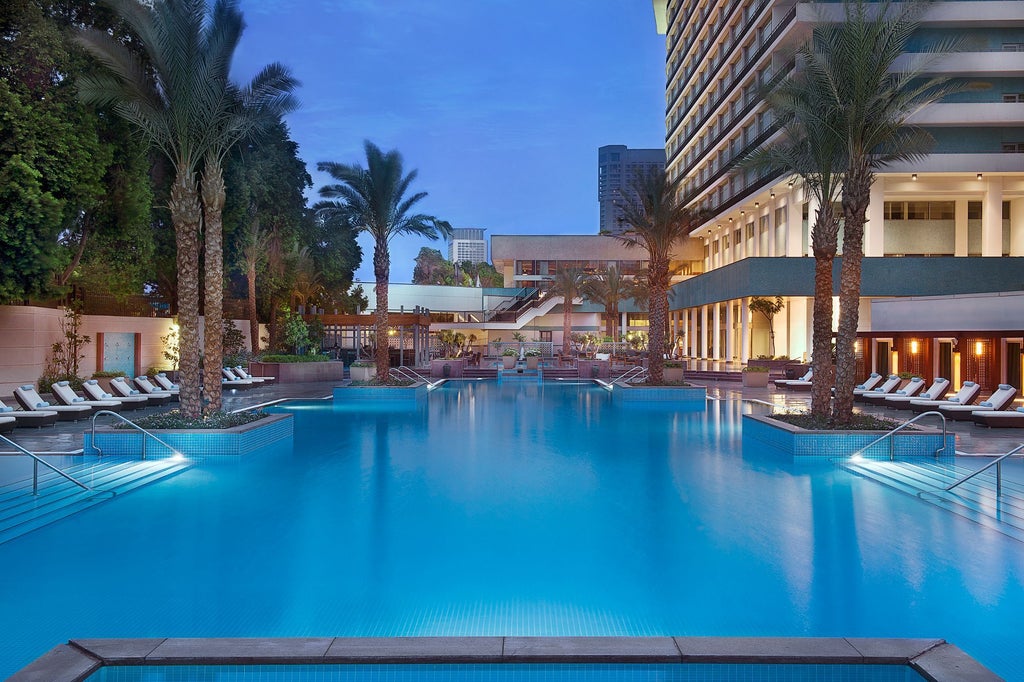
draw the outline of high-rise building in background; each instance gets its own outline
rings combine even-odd
[[[621,211],[616,204],[621,195],[621,191],[629,186],[638,172],[643,172],[654,168],[661,169],[665,168],[665,149],[630,149],[623,145],[607,145],[599,148],[598,179],[598,199],[600,207],[600,233],[611,234],[620,234],[629,228],[623,224]]]
[[[476,263],[487,262],[487,243],[484,238],[484,228],[454,228],[448,244],[448,253],[449,261],[456,263],[468,262]]]

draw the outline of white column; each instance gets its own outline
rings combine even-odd
[[[982,215],[982,257],[998,257],[1002,255],[1002,178],[987,178]]]
[[[713,316],[712,335],[712,359],[721,359],[722,355],[721,350],[721,303],[717,302],[714,305]]]
[[[735,334],[734,323],[734,315],[733,310],[734,302],[730,300],[725,302],[726,308],[726,318],[725,322],[726,330],[726,336],[725,359],[731,362],[734,358],[734,338]]]
[[[701,319],[700,344],[699,353],[696,357],[703,358],[707,358],[708,339],[709,317],[709,306],[705,305],[701,307]]]
[[[775,334],[775,348],[774,353],[777,355],[788,354],[789,342],[789,320],[790,310],[793,302],[789,299],[784,299],[785,303],[785,307],[773,318],[773,327]]]
[[[806,342],[807,335],[806,331],[810,317],[808,313],[809,299],[803,298],[794,298],[790,300],[789,331],[789,344],[786,353],[792,358],[802,358],[806,360],[808,349]]]
[[[1015,199],[1010,201],[1010,256],[1024,256],[1024,199]]]
[[[787,222],[786,229],[786,242],[784,254],[788,257],[798,257],[801,255],[802,239],[802,201],[800,195],[800,191],[795,186],[788,192]]]
[[[779,206],[779,200],[773,198],[770,202],[770,213],[766,244],[767,252],[758,254],[762,256],[774,257],[776,255],[775,242],[775,232],[777,228],[776,222],[776,211]]]
[[[867,223],[864,236],[864,255],[868,257],[884,257],[884,201],[885,179],[881,177],[877,177],[870,190],[869,204],[867,210]]]
[[[624,312],[620,312],[619,329],[619,338],[621,339],[627,331],[627,325],[628,315]]]
[[[690,348],[689,357],[699,357],[697,352],[698,336],[698,309],[694,308],[689,309],[690,325],[690,332],[688,342]]]
[[[746,363],[750,357],[750,320],[749,299],[745,297],[740,301],[741,335],[741,354],[740,358],[741,362]]]
[[[955,202],[955,211],[954,215],[955,227],[955,246],[954,255],[957,257],[965,257],[969,255],[968,244],[968,199],[957,199]]]

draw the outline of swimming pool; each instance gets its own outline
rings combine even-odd
[[[1015,627],[1024,606],[1024,551],[1009,538],[835,468],[828,461],[800,462],[741,443],[739,402],[710,402],[707,409],[678,412],[617,407],[601,387],[555,383],[454,382],[433,392],[422,405],[307,402],[284,407],[297,417],[295,447],[270,449],[238,459],[208,460],[172,478],[0,546],[0,675],[8,675],[59,642],[78,637],[505,635],[759,635],[946,638],[1008,679],[1024,679],[1024,656]]]

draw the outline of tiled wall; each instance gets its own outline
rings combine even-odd
[[[755,440],[795,456],[842,457],[851,455],[881,436],[884,432],[795,432],[771,425],[752,415],[743,415],[743,434]],[[894,436],[894,456],[899,457],[933,457],[936,450],[942,446],[942,433],[929,431],[910,433],[904,432]],[[861,454],[866,457],[889,457],[889,443],[887,439]],[[955,435],[947,434],[946,456],[953,456],[955,448]]]
[[[199,457],[221,455],[243,455],[293,436],[294,420],[291,414],[276,414],[247,426],[223,431],[192,430],[188,431],[154,431],[155,435],[188,457]],[[142,450],[143,434],[132,429],[105,429],[96,433],[96,442],[106,456],[139,456]],[[164,457],[172,455],[167,448],[147,437],[146,452],[148,457]],[[85,452],[91,452],[91,433],[85,432]]]

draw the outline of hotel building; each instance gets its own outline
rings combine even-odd
[[[864,372],[905,370],[954,378],[954,384],[970,379],[1021,386],[1021,355],[1024,319],[989,314],[999,306],[961,306],[968,314],[955,325],[922,329],[921,315],[912,315],[917,327],[901,329],[889,315],[884,330],[872,325],[872,309],[890,297],[921,297],[906,301],[928,309],[970,296],[1003,294],[1024,288],[1024,66],[1024,1],[933,1],[910,48],[918,51],[932,40],[955,35],[963,41],[964,51],[938,57],[931,70],[969,83],[971,87],[921,111],[914,119],[936,138],[931,155],[920,161],[889,166],[881,171],[872,190],[864,246],[860,350]],[[792,49],[808,37],[815,20],[842,15],[841,3],[809,4],[782,0],[653,0],[657,29],[666,36],[666,166],[670,179],[680,179],[685,193],[714,217],[693,233],[703,245],[703,273],[676,285],[670,303],[673,327],[683,330],[688,354],[699,359],[741,362],[768,352],[766,323],[748,309],[751,296],[784,296],[787,309],[775,319],[776,354],[806,359],[810,346],[813,282],[808,216],[814,216],[815,203],[792,178],[736,173],[735,162],[776,134],[773,118],[758,93],[763,86],[793,70]]]
[[[600,209],[600,234],[620,234],[627,229],[618,203],[621,199],[622,190],[629,187],[638,173],[665,167],[665,149],[631,149],[622,145],[609,145],[598,148],[598,198]]]
[[[462,263],[468,261],[472,263],[480,263],[487,262],[487,243],[484,238],[484,229],[478,228],[454,228],[448,243],[448,251],[449,261],[453,263]]]

